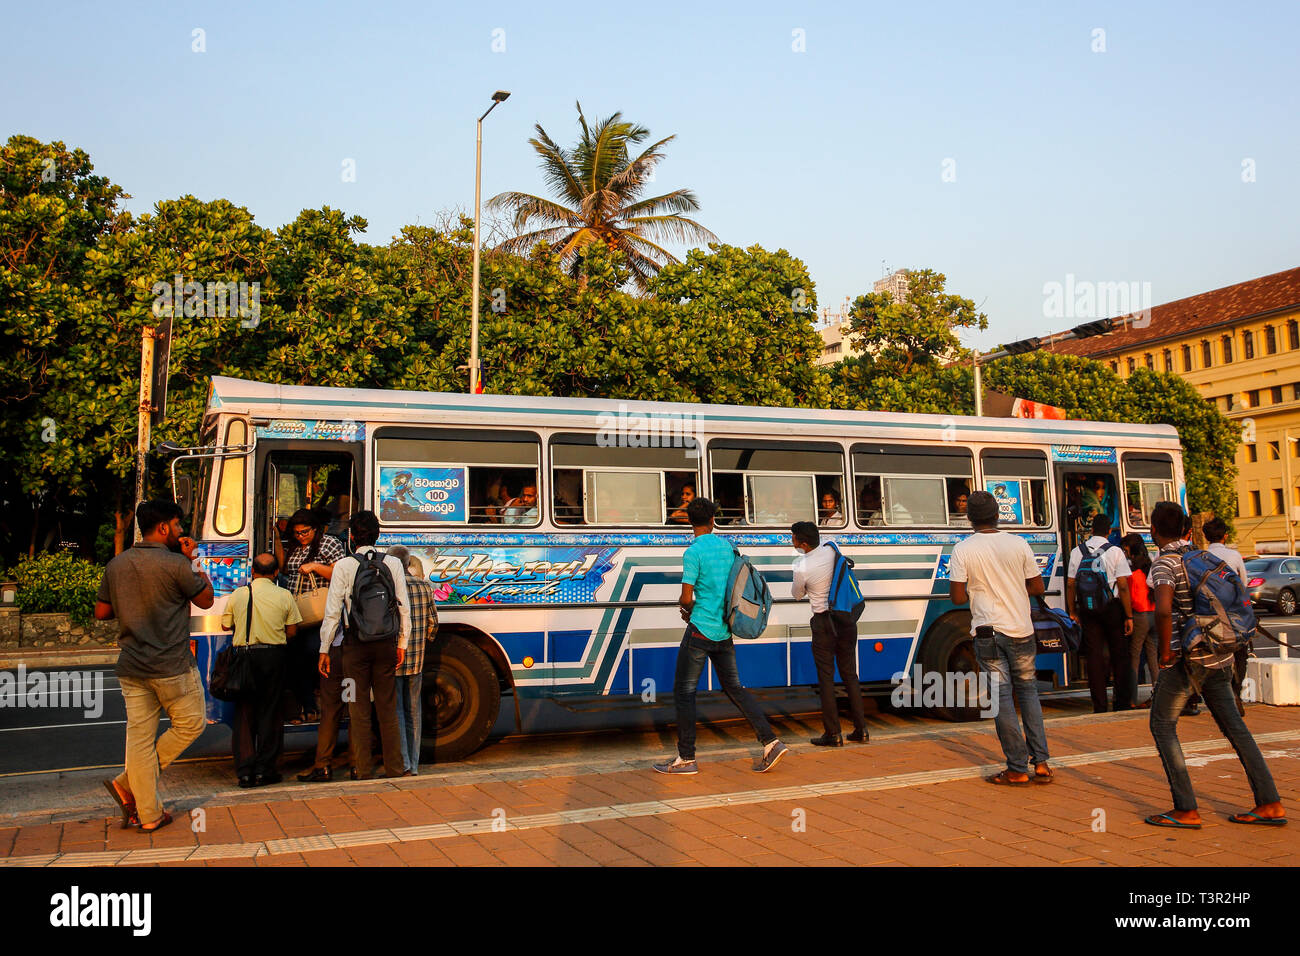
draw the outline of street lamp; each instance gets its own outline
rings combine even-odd
[[[1283,460],[1284,472],[1283,513],[1288,539],[1288,555],[1295,555],[1295,534],[1293,522],[1293,508],[1292,503],[1294,496],[1290,464],[1290,445],[1300,440],[1292,436],[1289,429],[1284,429],[1280,450]]]
[[[479,314],[481,170],[481,149],[483,120],[498,104],[504,102],[511,94],[507,91],[497,90],[492,97],[492,105],[478,118],[476,134],[476,165],[473,252],[471,342],[469,393],[475,395],[479,390],[478,334]]]
[[[1107,334],[1122,325],[1125,320],[1108,318],[1086,323],[1062,333],[1055,333],[1040,337],[1033,337],[1008,344],[1001,349],[986,353],[973,352],[973,370],[975,398],[975,416],[982,417],[983,411],[981,364],[1012,355],[1026,354],[1056,343]]]

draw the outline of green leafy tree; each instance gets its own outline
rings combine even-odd
[[[501,243],[503,251],[522,254],[541,241],[546,243],[570,274],[579,275],[578,261],[586,248],[596,243],[621,252],[633,282],[642,290],[663,266],[678,260],[660,244],[666,242],[711,242],[717,237],[685,214],[700,209],[694,192],[683,188],[643,199],[665,147],[675,136],[663,138],[633,155],[632,148],[640,146],[649,136],[649,129],[623,120],[621,112],[589,125],[579,103],[577,107],[582,135],[571,149],[558,146],[539,124],[530,143],[539,156],[544,179],[556,199],[512,191],[500,193],[487,202],[487,208],[511,213],[517,235]]]
[[[977,310],[972,300],[945,293],[946,276],[931,270],[906,270],[908,293],[903,301],[896,301],[890,291],[866,293],[855,300],[850,310],[851,323],[849,334],[852,346],[875,355],[875,366],[883,371],[892,370],[897,377],[907,377],[916,364],[934,366],[945,360],[954,360],[966,354],[957,336],[957,329],[970,328],[987,329],[987,317]]]

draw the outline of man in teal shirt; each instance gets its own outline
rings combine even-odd
[[[686,510],[696,538],[684,554],[680,606],[683,619],[688,622],[677,656],[674,688],[678,731],[678,757],[653,766],[657,772],[673,774],[698,774],[695,752],[696,734],[696,695],[705,664],[711,660],[722,688],[748,721],[765,749],[753,768],[760,773],[769,770],[788,750],[778,739],[753,697],[740,683],[734,644],[724,619],[726,585],[735,555],[731,545],[713,533],[716,508],[708,498],[693,498]]]

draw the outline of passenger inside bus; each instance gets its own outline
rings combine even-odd
[[[838,490],[834,488],[828,488],[820,494],[819,521],[819,527],[841,527],[844,523],[844,518],[839,496]]]
[[[678,504],[669,514],[667,523],[672,524],[689,525],[689,519],[686,512],[687,506],[695,497],[695,486],[693,482],[686,482],[682,486],[677,498]]]
[[[883,511],[879,477],[857,477],[859,510],[859,520],[862,525],[869,526],[883,526]]]

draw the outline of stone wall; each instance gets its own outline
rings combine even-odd
[[[7,608],[0,612],[0,645],[10,647],[115,647],[121,628],[116,620],[104,621],[93,620],[84,626],[74,624],[67,613],[20,614],[16,609]]]

